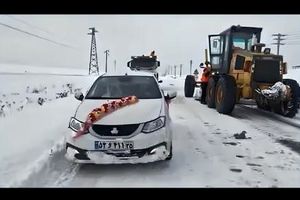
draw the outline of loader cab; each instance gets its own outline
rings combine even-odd
[[[210,62],[212,66],[212,71],[218,74],[225,74],[229,72],[230,64],[234,48],[238,48],[246,51],[250,51],[253,43],[260,43],[261,34],[262,28],[248,27],[235,26],[231,26],[230,28],[224,31],[218,35],[209,35],[209,46]]]
[[[128,62],[127,63],[127,67],[134,71],[143,71],[152,73],[158,80],[159,76],[157,69],[160,65],[160,61],[157,61],[157,56],[146,56],[142,55],[144,56],[132,56],[130,61]]]
[[[157,61],[157,57],[155,56],[132,56],[130,61],[127,63],[127,67],[128,67],[132,70],[156,70],[160,65],[160,61]]]

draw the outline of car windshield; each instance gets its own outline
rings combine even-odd
[[[122,97],[134,95],[141,99],[157,99],[162,97],[160,90],[157,83],[154,78],[155,77],[143,76],[110,76],[105,77],[101,77],[97,79],[87,94],[86,99],[117,99]]]

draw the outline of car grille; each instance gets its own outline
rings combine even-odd
[[[128,136],[135,132],[138,129],[139,125],[140,124],[133,124],[129,125],[93,125],[92,128],[95,133],[100,136],[114,137],[119,136]],[[112,130],[116,130],[117,128],[118,132],[119,133],[110,133],[115,131]]]

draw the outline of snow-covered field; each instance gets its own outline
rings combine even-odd
[[[75,89],[80,89],[84,92],[90,85],[96,77],[87,76],[83,73],[79,73],[74,76],[61,72],[64,76],[51,73],[44,68],[43,74],[28,74],[18,71],[19,74],[0,74],[0,98],[3,104],[15,102],[16,107],[10,109],[5,116],[0,117],[0,186],[5,187],[300,187],[300,114],[292,119],[287,119],[272,113],[259,110],[254,105],[248,104],[236,105],[234,112],[230,115],[223,115],[191,98],[185,98],[183,94],[184,77],[160,77],[163,81],[162,87],[168,90],[177,90],[177,97],[170,105],[170,113],[173,123],[173,159],[168,162],[163,161],[154,163],[131,165],[83,165],[70,163],[64,159],[64,135],[69,134],[68,127],[69,118],[73,115],[79,102],[74,97],[73,93]],[[235,139],[234,134],[244,132],[248,139]],[[56,98],[58,93],[66,92],[68,96],[61,98]],[[40,96],[46,100],[42,105],[38,104],[37,100]],[[27,96],[31,103],[24,101]],[[22,110],[16,109],[24,105]],[[35,88],[38,93],[32,93]],[[72,85],[72,92],[68,86]],[[33,70],[30,66],[27,70]]]
[[[0,70],[0,146],[0,186],[7,186],[17,184],[17,181],[26,180],[27,176],[39,169],[45,164],[52,151],[62,150],[62,146],[56,147],[56,145],[61,144],[65,131],[68,125],[68,121],[78,102],[73,96],[76,91],[80,90],[85,92],[87,88],[96,77],[91,76],[87,76],[83,70],[76,70],[74,75],[67,69],[52,70],[54,68],[40,67],[30,67],[14,65],[6,65],[2,64]],[[9,71],[10,67],[13,70]],[[21,72],[26,69],[26,72]]]
[[[76,75],[86,75],[88,74],[88,70],[87,69],[61,68],[56,67],[36,66],[32,66],[16,64],[8,64],[0,63],[0,73],[2,74],[21,73],[36,73],[34,74],[41,73],[53,74]]]

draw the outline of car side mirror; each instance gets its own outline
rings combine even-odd
[[[157,61],[157,65],[159,68],[160,64],[160,61]]]
[[[162,83],[163,81],[164,80],[159,80],[158,83]]]
[[[177,92],[175,91],[168,91],[166,92],[165,93],[165,98],[166,100],[170,100],[176,97],[177,96]]]
[[[131,67],[131,61],[130,61],[128,62],[127,63],[127,67]]]
[[[82,92],[79,92],[75,93],[75,98],[80,101],[82,101],[84,97],[83,93]]]

